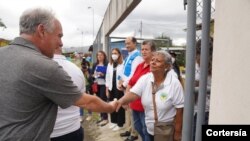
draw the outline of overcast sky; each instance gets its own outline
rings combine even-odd
[[[95,36],[99,29],[105,12],[110,0],[0,0],[0,17],[7,27],[6,29],[0,28],[0,38],[10,39],[11,40],[19,34],[19,28],[18,26],[19,18],[23,11],[28,8],[41,7],[51,8],[62,23],[64,35],[63,39],[64,47],[70,47],[74,46],[78,47],[83,45],[88,47],[93,41],[93,9],[94,11],[94,26]],[[183,0],[142,0],[134,10],[118,27],[110,36],[121,37],[133,36],[140,37],[141,21],[142,23],[142,38],[153,38],[162,34],[166,35],[173,39],[173,43],[177,45],[183,45],[186,41],[186,32],[182,29],[186,28],[186,12],[183,7]]]

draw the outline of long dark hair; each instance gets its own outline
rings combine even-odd
[[[108,62],[107,56],[105,52],[103,51],[98,51],[96,55],[96,60],[97,60],[96,64],[99,64],[100,63],[97,56],[98,56],[98,52],[99,53],[103,54],[104,58],[103,64],[106,65]]]
[[[92,67],[91,74],[94,74],[94,72],[96,68],[96,66],[100,63],[97,57],[98,55],[98,53],[100,53],[104,55],[103,65],[106,66],[108,65],[108,62],[106,54],[104,51],[98,51],[96,55],[96,61],[97,59],[96,63],[94,63]]]

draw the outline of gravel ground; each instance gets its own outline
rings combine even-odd
[[[82,124],[84,128],[84,137],[85,135],[84,141],[123,141],[127,138],[125,137],[120,137],[120,133],[127,131],[124,129],[126,128],[121,128],[121,130],[117,131],[112,131],[112,129],[109,129],[109,124],[106,125],[102,127],[98,126],[97,127],[96,121],[98,121],[94,118],[91,119],[93,120],[88,121],[84,120],[84,122]],[[141,141],[141,139],[139,139],[135,141]]]

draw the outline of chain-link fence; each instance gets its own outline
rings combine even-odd
[[[201,31],[202,25],[201,27],[202,18],[202,14],[203,0],[197,0],[197,5],[196,20],[196,26],[197,24],[196,29],[196,40],[199,40],[201,37]],[[211,25],[209,26],[212,26],[210,33],[211,31],[211,34],[209,35],[213,36],[213,23],[214,19],[215,11],[215,0],[211,0]]]

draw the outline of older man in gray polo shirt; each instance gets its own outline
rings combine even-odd
[[[80,106],[99,112],[110,112],[114,111],[117,104],[116,102],[106,103],[99,99],[93,96],[81,93],[71,80],[67,73],[55,62],[51,59],[53,56],[55,48],[63,46],[61,38],[63,36],[61,24],[50,11],[38,8],[25,11],[20,18],[20,37],[15,38],[13,42],[8,46],[0,49],[0,109],[0,140],[19,141],[48,141],[54,125],[56,117],[58,104],[62,108],[66,108],[72,105]]]

